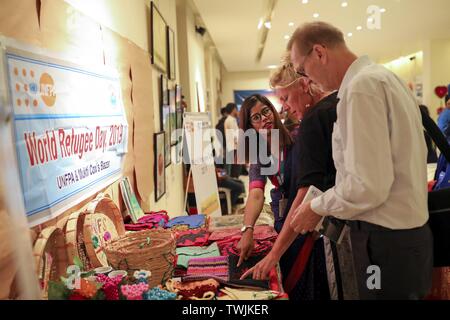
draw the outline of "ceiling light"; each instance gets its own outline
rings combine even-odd
[[[319,18],[320,14],[319,16],[319,13],[314,13],[313,16],[315,18]]]
[[[353,36],[353,32],[352,34],[351,32],[347,34],[348,37],[352,37]]]
[[[295,23],[291,22],[288,24],[290,27],[294,26],[294,24]]]
[[[386,9],[385,8],[381,8],[380,11],[381,13],[385,13],[386,11]]]
[[[342,8],[343,6],[344,8],[348,6],[348,3],[346,2],[342,2],[341,4]]]
[[[263,25],[263,20],[261,17],[258,24],[258,29],[261,29]]]
[[[307,0],[302,0],[302,4],[306,4],[310,1]]]
[[[264,25],[267,29],[271,29],[271,22],[270,21],[266,21],[265,23],[264,21]]]
[[[285,35],[284,38],[285,39],[287,40],[291,37],[289,35]]]
[[[359,31],[361,31],[363,29],[362,26],[357,26],[356,30],[357,29]]]
[[[270,65],[266,67],[269,69],[275,69],[278,67],[275,65]]]

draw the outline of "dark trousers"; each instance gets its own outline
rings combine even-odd
[[[234,163],[234,161],[236,154],[236,150],[235,150],[227,152],[229,153],[228,157],[229,159],[233,159],[233,163],[227,163],[225,158],[225,163],[224,167],[226,171],[227,175],[233,178],[239,178],[239,177],[241,174],[242,169],[242,165]]]
[[[392,230],[368,223],[355,221],[348,222],[351,229],[350,234],[355,266],[356,277],[358,281],[359,296],[361,300],[417,300],[422,299],[428,294],[431,287],[433,262],[433,240],[431,231],[428,224],[418,228],[407,230]],[[375,287],[377,269],[369,266],[377,266],[380,272],[379,283],[381,288]]]
[[[218,180],[218,186],[222,188],[225,188],[230,189],[231,193],[231,200],[232,206],[236,206],[238,199],[241,194],[245,192],[245,188],[244,184],[241,180],[228,177],[222,177],[224,178]]]

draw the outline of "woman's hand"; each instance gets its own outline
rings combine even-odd
[[[253,267],[247,271],[242,275],[240,279],[242,280],[246,278],[250,275],[253,274],[253,279],[256,280],[265,280],[269,278],[269,274],[272,269],[276,266],[279,261],[279,257],[277,257],[272,250],[269,254]]]
[[[237,266],[238,267],[246,260],[249,258],[254,248],[253,231],[252,229],[247,229],[243,234],[237,246],[237,247],[240,251],[240,257]]]

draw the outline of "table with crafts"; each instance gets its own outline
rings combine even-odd
[[[216,217],[202,215],[180,216],[169,219],[168,213],[164,211],[141,214],[132,221],[123,221],[117,208],[108,196],[101,195],[85,210],[72,213],[63,229],[52,227],[43,230],[35,244],[35,254],[38,274],[44,298],[55,299],[83,300],[88,299],[111,300],[265,300],[289,298],[283,289],[279,266],[273,269],[268,280],[240,279],[243,273],[263,258],[272,247],[277,235],[273,227],[273,217],[268,213],[262,213],[255,226],[254,235],[255,247],[250,257],[238,268],[239,253],[237,246],[241,237],[240,227],[243,223],[243,215],[235,215]]]

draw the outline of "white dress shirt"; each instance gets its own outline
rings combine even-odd
[[[365,56],[356,60],[347,71],[340,88],[338,96],[337,117],[333,132],[333,157],[337,173],[335,186],[313,201],[311,205],[313,211],[323,216],[333,216],[341,219],[363,221],[394,229],[409,229],[422,226],[428,221],[427,196],[427,151],[424,138],[420,110],[411,91],[402,80],[382,66],[374,64]]]
[[[239,127],[237,123],[237,119],[230,115],[229,114],[224,123],[224,127],[226,139],[226,148],[227,152],[229,152],[237,149],[237,143],[239,132]]]

